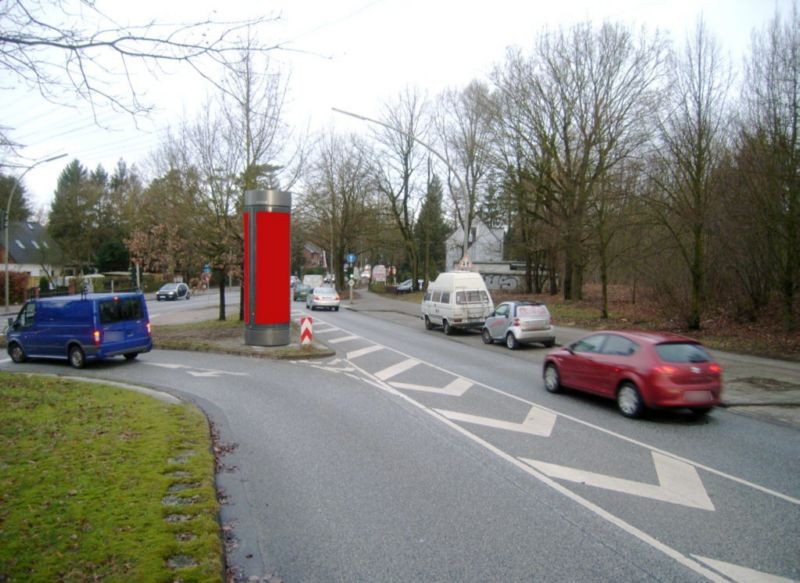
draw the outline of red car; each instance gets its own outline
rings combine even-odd
[[[627,417],[638,417],[648,408],[687,408],[697,415],[704,415],[720,402],[722,387],[720,367],[700,343],[692,339],[675,334],[638,331],[604,331],[588,335],[566,347],[552,351],[546,357],[542,367],[545,389],[554,393],[564,388],[580,390],[616,400],[620,412]]]

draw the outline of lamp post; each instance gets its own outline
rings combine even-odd
[[[6,209],[5,222],[4,244],[5,256],[5,265],[4,278],[5,287],[4,289],[5,311],[8,312],[9,306],[9,245],[10,215],[11,203],[18,187],[25,175],[34,168],[41,164],[65,157],[68,154],[64,153],[37,161],[25,169],[21,175],[15,180],[8,198]]]

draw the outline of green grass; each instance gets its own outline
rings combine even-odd
[[[171,405],[133,391],[57,378],[0,373],[0,581],[220,581],[223,569],[214,483],[214,464],[207,421],[199,411],[187,405]],[[193,566],[174,569],[168,563],[176,557],[189,559]]]

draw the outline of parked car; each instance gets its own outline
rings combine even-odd
[[[73,368],[83,368],[87,361],[100,360],[122,354],[128,360],[135,359],[139,353],[151,351],[152,346],[151,329],[144,295],[140,293],[119,293],[64,296],[29,300],[24,304],[16,318],[9,318],[9,325],[6,331],[7,349],[9,355],[16,364],[31,358],[47,358],[67,360]]]
[[[486,318],[494,309],[494,304],[482,276],[478,273],[463,271],[443,272],[428,287],[421,303],[421,310],[426,330],[430,330],[436,325],[440,325],[446,335],[450,335],[457,329],[482,329]]]
[[[340,306],[340,299],[339,295],[333,287],[316,287],[306,295],[306,307],[312,310],[316,310],[318,308],[325,308],[338,311]]]
[[[396,285],[395,290],[396,293],[409,293],[413,291],[413,279],[408,279]],[[424,280],[418,278],[418,288],[421,290],[424,284]]]
[[[170,300],[189,299],[191,295],[188,285],[184,283],[165,283],[158,291],[156,295],[157,301]]]
[[[509,301],[500,304],[486,319],[482,332],[482,339],[485,344],[491,344],[496,341],[503,341],[509,349],[517,349],[521,344],[540,343],[547,347],[552,347],[555,343],[555,333],[550,313],[544,304],[525,301]]]
[[[674,334],[638,331],[605,331],[588,335],[565,347],[551,352],[546,356],[543,366],[544,385],[548,392],[557,392],[564,387],[595,394],[616,400],[619,411],[626,417],[640,417],[647,408],[687,408],[699,416],[704,415],[720,403],[722,389],[721,368],[697,340]]]
[[[294,287],[292,295],[294,301],[305,301],[308,294],[312,289],[310,286],[297,282]]]

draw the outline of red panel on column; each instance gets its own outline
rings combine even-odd
[[[256,212],[256,257],[255,290],[256,297],[255,316],[255,324],[287,324],[290,318],[290,249],[290,214],[282,212]]]
[[[250,277],[249,270],[249,249],[250,245],[249,234],[249,225],[250,213],[245,212],[243,216],[243,225],[244,245],[243,262],[244,266],[243,273],[242,284],[244,288],[243,293],[244,308],[243,310],[245,323],[249,323],[250,319],[249,300]]]

